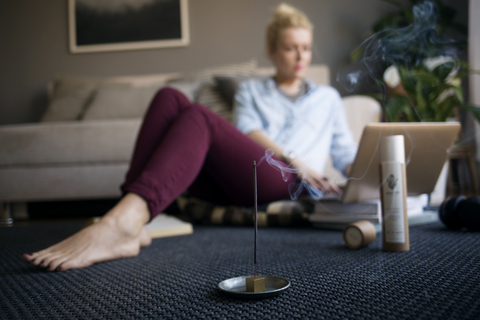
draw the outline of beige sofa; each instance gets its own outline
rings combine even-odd
[[[11,215],[20,217],[24,212],[24,202],[35,201],[114,198],[120,196],[120,186],[126,173],[141,120],[151,98],[160,86],[170,85],[184,92],[189,98],[205,105],[228,119],[231,115],[231,108],[214,80],[217,75],[238,80],[252,76],[265,76],[273,73],[273,68],[258,68],[254,60],[245,63],[208,69],[188,74],[167,74],[104,78],[59,77],[49,85],[50,103],[41,123],[9,125],[0,126],[0,200],[3,204],[3,222],[7,217],[9,207]],[[374,99],[360,96],[351,96],[343,99],[352,131],[357,142],[366,123],[380,120],[380,106]],[[319,84],[329,84],[329,68],[323,65],[312,65],[306,77]],[[341,177],[329,165],[326,171],[327,175]]]

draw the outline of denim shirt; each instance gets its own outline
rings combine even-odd
[[[239,130],[246,134],[258,129],[285,150],[293,152],[312,168],[320,173],[324,171],[329,155],[333,156],[333,166],[343,173],[347,165],[353,162],[358,149],[349,129],[340,95],[333,87],[315,84],[307,81],[308,88],[306,94],[292,102],[279,92],[272,77],[265,80],[252,79],[241,83],[235,98],[233,121]]]

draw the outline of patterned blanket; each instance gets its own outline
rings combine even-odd
[[[198,199],[185,196],[182,196],[177,199],[177,204],[182,214],[195,223],[222,225],[242,225],[246,226],[253,225],[254,221],[254,207],[222,206],[217,205]],[[308,216],[314,209],[314,200],[304,199],[295,201],[289,200],[284,200],[272,202],[267,205],[258,206],[258,227],[279,226],[296,226],[309,225]]]

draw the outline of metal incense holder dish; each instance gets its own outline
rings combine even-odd
[[[228,295],[236,298],[251,299],[259,299],[271,297],[278,295],[290,286],[290,282],[286,279],[280,277],[272,276],[262,276],[258,275],[257,277],[261,277],[265,278],[265,291],[261,292],[246,292],[246,278],[251,276],[242,276],[228,279],[223,281],[218,284],[218,289]]]
[[[230,296],[238,298],[256,299],[269,297],[277,295],[290,286],[290,282],[288,280],[274,276],[265,276],[257,275],[257,232],[258,228],[257,211],[257,186],[256,161],[253,161],[254,203],[254,275],[250,276],[244,276],[232,278],[223,281],[218,284],[218,289]]]

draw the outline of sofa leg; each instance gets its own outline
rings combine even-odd
[[[27,202],[14,202],[10,203],[9,204],[10,215],[15,221],[22,220],[27,220],[29,219],[28,206]]]
[[[5,202],[0,202],[1,207],[0,208],[0,227],[8,227],[13,225],[13,220],[11,214],[10,207],[9,203]]]

